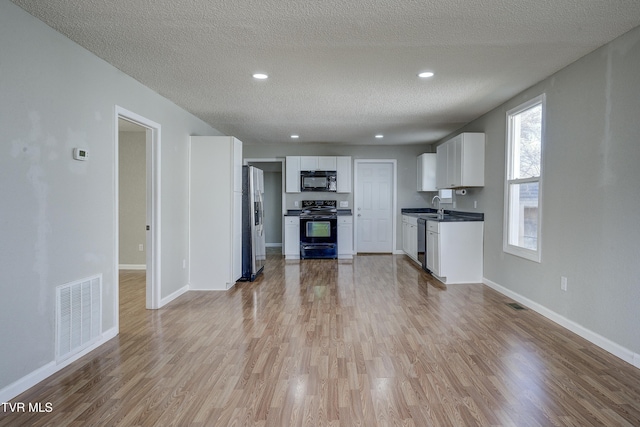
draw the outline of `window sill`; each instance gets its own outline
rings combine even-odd
[[[522,258],[539,263],[541,263],[541,255],[539,250],[535,251],[511,245],[504,245],[502,250],[506,253]]]

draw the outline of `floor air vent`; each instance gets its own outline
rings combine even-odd
[[[102,275],[98,275],[56,287],[56,361],[59,362],[85,349],[99,338],[101,332],[102,284]]]
[[[524,307],[517,303],[508,303],[506,304],[515,310],[525,310],[525,307]]]

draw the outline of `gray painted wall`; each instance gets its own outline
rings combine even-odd
[[[297,145],[283,144],[281,145],[245,145],[243,151],[244,157],[253,159],[281,157],[302,155],[345,156],[351,156],[353,161],[357,159],[396,159],[398,180],[397,190],[397,200],[396,249],[401,251],[402,245],[401,222],[400,209],[405,208],[429,207],[431,199],[436,193],[426,192],[417,192],[417,156],[426,152],[433,152],[433,148],[427,144],[421,145],[389,146],[332,145],[322,144],[301,144]],[[285,193],[286,209],[296,209],[294,202],[302,200],[333,199],[349,202],[349,208],[353,208],[353,193],[348,194],[332,193]]]
[[[480,210],[485,211],[484,277],[635,353],[640,354],[640,261],[639,191],[640,181],[640,27],[586,56],[465,127],[464,131],[486,132],[486,187],[457,198],[459,210],[472,210],[473,199],[478,200]],[[506,111],[542,93],[546,93],[546,135],[543,148],[542,218],[542,263],[536,263],[504,253],[502,249],[503,225]],[[560,276],[568,277],[568,292],[560,291]]]
[[[120,131],[118,152],[119,156],[119,265],[146,265],[146,138],[145,132],[126,132]],[[139,250],[139,244],[143,244],[143,251]]]
[[[0,258],[0,314],[4,327],[0,329],[0,390],[54,361],[54,315],[56,286],[100,273],[103,277],[103,332],[116,327],[115,311],[117,250],[115,235],[116,214],[115,209],[115,105],[120,106],[162,125],[161,162],[161,193],[162,287],[160,296],[165,297],[188,284],[188,271],[181,266],[188,253],[188,135],[220,135],[216,130],[74,43],[7,0],[0,0],[0,133],[2,140],[0,147],[0,232],[2,251]],[[74,161],[71,154],[74,146],[90,149],[90,159],[85,162]]]
[[[264,184],[265,196],[264,203],[265,239],[267,244],[282,244],[282,172],[274,172],[264,171]]]

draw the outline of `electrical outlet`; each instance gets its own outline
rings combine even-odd
[[[477,208],[477,200],[474,200],[474,208]]]
[[[145,250],[144,249],[144,248],[143,244],[139,244],[138,250],[141,251]]]
[[[294,201],[294,207],[299,207],[299,201]]]
[[[561,290],[563,291],[567,291],[567,281],[568,283],[567,277],[561,276]]]

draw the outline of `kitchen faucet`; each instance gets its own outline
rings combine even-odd
[[[436,200],[438,201],[438,207],[437,212],[439,215],[443,215],[444,212],[442,208],[440,207],[441,199],[439,196],[440,195],[435,195],[432,199],[431,203],[433,207]]]

